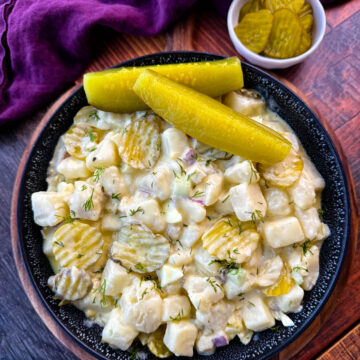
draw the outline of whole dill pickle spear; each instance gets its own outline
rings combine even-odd
[[[84,74],[84,88],[87,98],[89,104],[94,106],[99,109],[112,112],[124,113],[147,109],[146,104],[137,97],[132,88],[135,82],[140,73],[145,69],[150,69],[159,73],[175,81],[189,86],[212,97],[216,97],[226,93],[243,87],[243,75],[240,60],[235,57],[217,61],[213,61],[190,63],[148,66],[144,67],[128,67],[108,70],[100,72],[95,72]]]
[[[215,100],[188,87],[177,83],[151,70],[144,70],[139,76],[134,86],[134,91],[153,111],[180,130],[204,143],[224,151],[261,163],[270,164],[282,161],[290,151],[291,144],[279,134],[271,129],[237,112]]]

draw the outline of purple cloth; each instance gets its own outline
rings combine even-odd
[[[2,0],[0,4],[0,64],[1,68],[0,77],[0,125],[13,120],[22,118],[54,99],[60,92],[69,87],[82,72],[90,60],[92,47],[91,42],[96,32],[103,28],[110,28],[119,32],[138,35],[152,35],[160,32],[185,12],[196,0],[44,0]]]

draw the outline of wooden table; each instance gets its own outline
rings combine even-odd
[[[340,2],[326,9],[328,24],[325,38],[317,51],[303,63],[286,70],[277,71],[276,74],[287,79],[309,99],[326,120],[338,138],[351,167],[357,194],[360,195],[360,144],[358,140],[360,123],[360,1]],[[60,344],[41,321],[31,306],[21,286],[12,257],[9,230],[9,212],[12,188],[18,164],[24,149],[33,131],[47,109],[43,109],[24,121],[0,128],[0,173],[2,174],[0,198],[0,234],[1,238],[0,257],[0,359],[68,359],[77,359],[74,355]],[[211,10],[201,5],[192,9],[188,17],[167,33],[148,38],[142,38],[105,32],[109,40],[104,45],[98,40],[94,59],[86,71],[102,69],[124,60],[144,54],[168,50],[193,50],[211,52],[226,55],[237,55],[227,33],[225,20]],[[360,249],[356,248],[349,267],[348,283],[343,289],[334,312],[313,340],[297,354],[296,358],[300,360],[313,358],[326,359],[360,359]]]

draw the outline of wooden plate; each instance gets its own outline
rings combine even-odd
[[[64,331],[54,319],[44,304],[43,299],[39,298],[34,288],[33,280],[29,277],[24,265],[22,252],[18,230],[19,223],[17,217],[19,209],[18,202],[22,195],[20,192],[21,188],[22,176],[26,169],[26,165],[32,148],[36,140],[46,125],[48,120],[55,111],[57,107],[66,97],[72,91],[69,91],[60,98],[48,112],[42,120],[35,132],[28,146],[25,151],[20,164],[15,184],[12,202],[11,221],[12,242],[15,260],[18,271],[25,290],[31,302],[41,318],[53,333],[72,351],[78,356],[82,358],[92,358],[82,345],[77,342]],[[316,331],[326,319],[330,313],[330,310],[336,305],[336,294],[340,292],[343,285],[346,279],[346,271],[343,271],[331,299],[321,313],[308,329],[294,342],[279,354],[277,358],[286,359],[297,351],[309,341]],[[339,155],[342,160],[345,173],[351,198],[351,205],[353,209],[356,204],[354,194],[355,194],[351,175],[348,166],[338,142],[328,128],[328,130],[338,151]],[[354,252],[352,250],[356,243],[357,219],[353,210],[351,219],[352,223],[351,227],[352,231],[349,242],[348,251],[349,259]],[[295,93],[299,93],[295,88]]]

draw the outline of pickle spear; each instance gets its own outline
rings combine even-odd
[[[139,76],[134,86],[135,93],[157,114],[177,128],[189,135],[204,143],[224,151],[241,156],[247,159],[266,164],[272,164],[283,160],[290,151],[291,145],[284,137],[271,129],[237,112],[215,100],[188,87],[177,83],[151,70],[144,70]]]
[[[84,74],[84,89],[87,97],[88,103],[99,109],[106,111],[124,113],[147,109],[147,106],[136,95],[132,89],[135,82],[140,73],[145,69],[151,69],[175,81],[189,86],[212,97],[215,97],[243,87],[243,75],[240,60],[235,57],[217,61],[213,61],[190,63],[162,65],[113,69],[100,72],[95,72]]]

